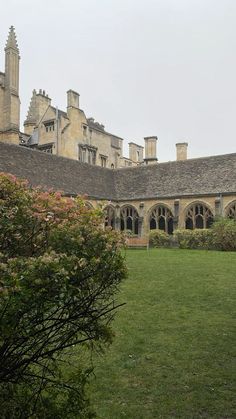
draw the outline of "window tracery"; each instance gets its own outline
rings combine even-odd
[[[212,212],[209,207],[208,207],[204,204],[200,203],[196,203],[189,207],[186,214],[185,221],[185,228],[188,229],[195,229],[195,228],[199,229],[208,228],[212,225],[214,218]]]
[[[149,220],[149,226],[150,230],[157,229],[163,230],[164,231],[169,234],[173,234],[173,216],[169,208],[164,206],[165,205],[157,205],[156,207],[152,209]]]
[[[137,234],[139,233],[138,228],[139,216],[137,211],[134,207],[130,206],[126,206],[121,209],[121,231],[125,231],[128,230],[132,232],[133,234]]]
[[[228,217],[228,218],[236,220],[236,201],[235,201],[231,203],[228,207],[226,211],[226,217]]]

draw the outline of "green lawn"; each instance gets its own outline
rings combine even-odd
[[[231,419],[236,418],[236,405],[234,401],[236,396],[235,375],[235,301],[236,253],[214,252],[172,249],[151,249],[150,251],[142,250],[131,250],[126,253],[129,277],[123,284],[119,299],[127,304],[119,310],[113,325],[115,336],[114,342],[104,356],[94,359],[95,376],[91,381],[92,401],[99,418],[113,419],[126,418],[132,419],[175,418],[224,418]]]

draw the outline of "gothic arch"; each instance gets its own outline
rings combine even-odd
[[[196,202],[193,202],[186,208],[185,213],[185,228],[188,229],[193,229],[197,228],[199,229],[208,228],[212,225],[214,218],[213,212],[209,205],[203,202],[199,201],[194,201]]]
[[[236,220],[236,200],[231,202],[227,205],[227,206],[225,210],[225,216],[228,218]]]
[[[162,230],[169,234],[173,234],[173,214],[171,210],[167,205],[160,203],[158,203],[153,206],[149,211],[148,217],[149,227],[150,230],[157,229]]]
[[[121,208],[120,212],[121,226],[121,231],[125,231],[129,230],[130,231],[134,234],[138,234],[139,232],[139,215],[137,210],[134,206],[130,205],[126,205]]]
[[[105,228],[110,227],[113,229],[115,229],[115,210],[114,206],[110,205],[107,205],[103,210],[104,212],[105,220],[104,222]]]

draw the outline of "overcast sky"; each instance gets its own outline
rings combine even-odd
[[[33,88],[44,88],[52,99],[52,103],[62,109],[66,109],[66,91],[70,88],[80,93],[80,106],[85,112],[87,117],[93,116],[96,120],[104,124],[107,130],[125,139],[125,151],[130,140],[143,145],[143,136],[158,135],[158,161],[175,160],[175,142],[184,141],[189,142],[189,157],[195,157],[236,152],[236,0],[46,0],[2,0],[0,8],[0,70],[4,71],[4,49],[9,27],[15,26],[21,56],[20,87],[22,125],[25,118]]]

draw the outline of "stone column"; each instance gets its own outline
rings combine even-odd
[[[144,204],[142,201],[139,205],[139,226],[138,230],[139,232],[139,236],[141,236],[141,237],[145,235],[144,226],[145,228],[144,212]]]
[[[143,217],[139,217],[138,220],[138,236],[141,237],[143,236]]]
[[[223,209],[222,200],[222,196],[220,196],[215,199],[215,217],[219,217],[223,215]]]
[[[120,207],[118,206],[116,206],[115,211],[115,230],[120,231],[121,229],[121,224],[120,211]]]
[[[173,230],[175,230],[179,228],[179,201],[177,198],[174,202],[174,211],[173,226]]]

